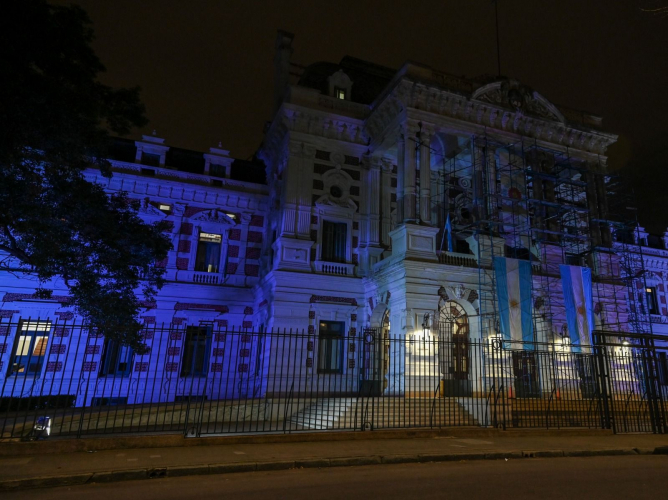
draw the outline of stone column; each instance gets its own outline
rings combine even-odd
[[[407,124],[405,131],[405,136],[403,184],[403,203],[404,209],[403,218],[403,222],[416,222],[417,218],[416,209],[416,145],[415,139],[418,127],[412,124]]]
[[[393,168],[391,160],[383,158],[381,162],[381,241],[384,246],[390,246],[390,238],[389,233],[391,229],[391,176]]]
[[[377,246],[380,241],[379,221],[380,215],[380,189],[381,163],[379,158],[373,158],[368,171],[368,189],[367,194],[369,201],[369,220],[367,241],[371,245]]]
[[[398,168],[397,175],[396,202],[396,221],[397,225],[403,223],[404,219],[404,186],[405,168],[406,146],[406,138],[404,128],[400,129],[397,144],[397,164]]]
[[[420,134],[420,218],[421,222],[427,225],[432,225],[431,210],[431,184],[430,151],[430,143],[431,133],[423,128]]]

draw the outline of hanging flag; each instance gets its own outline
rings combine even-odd
[[[532,316],[532,304],[531,291],[532,287],[531,266],[530,261],[500,257],[495,257],[494,261],[498,306],[500,317],[501,334],[505,340],[527,342],[534,343]],[[524,349],[533,349],[533,344],[524,345]]]
[[[449,212],[446,219],[445,230],[446,228],[447,236],[448,252],[453,252],[452,229],[452,227]]]
[[[566,313],[567,325],[574,352],[581,352],[581,346],[591,345],[591,335],[594,324],[591,269],[578,266],[560,265],[560,269]]]

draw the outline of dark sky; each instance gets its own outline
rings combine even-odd
[[[270,118],[273,87],[273,58],[276,29],[281,28],[295,33],[293,61],[306,64],[321,60],[337,62],[346,54],[398,69],[408,59],[451,73],[470,77],[497,72],[493,6],[490,0],[334,0],[244,0],[74,0],[90,14],[96,34],[95,50],[108,69],[102,80],[112,86],[140,86],[150,123],[143,132],[155,130],[171,145],[205,151],[219,142],[237,158],[249,158],[262,140],[263,123]],[[611,169],[627,168],[639,195],[642,219],[654,231],[663,231],[668,222],[668,145],[668,17],[661,18],[640,10],[668,3],[661,0],[499,0],[499,17],[502,73],[529,85],[555,103],[603,115],[605,129],[620,135],[619,144],[609,148]]]

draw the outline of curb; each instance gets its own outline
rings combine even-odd
[[[596,450],[536,450],[484,453],[444,454],[390,455],[385,456],[377,455],[328,458],[314,458],[283,461],[188,465],[168,467],[95,472],[0,481],[0,491],[8,491],[99,483],[204,475],[283,470],[299,468],[320,468],[393,464],[443,462],[483,460],[499,460],[536,458],[591,457],[633,455],[668,455],[668,446],[642,449],[635,448]]]

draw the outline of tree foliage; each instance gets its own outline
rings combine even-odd
[[[165,258],[171,245],[161,232],[161,227],[144,223],[137,214],[138,206],[123,193],[110,196],[98,185],[85,178],[85,169],[96,168],[106,177],[112,176],[110,165],[104,158],[110,135],[122,135],[146,123],[138,89],[113,89],[99,82],[98,75],[105,69],[90,46],[93,36],[90,20],[81,8],[53,6],[41,0],[11,0],[4,4],[0,24],[3,41],[0,45],[0,208],[0,254],[5,253],[0,267],[3,271],[34,275],[42,285],[59,277],[66,284],[78,313],[104,335],[141,349],[139,313],[152,300],[162,284],[162,272],[154,263]],[[49,291],[40,285],[37,295],[48,296]]]

